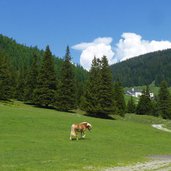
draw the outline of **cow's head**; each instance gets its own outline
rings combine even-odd
[[[90,131],[92,129],[92,125],[89,123],[87,123],[86,128]]]

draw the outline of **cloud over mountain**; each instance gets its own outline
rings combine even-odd
[[[171,48],[171,42],[169,41],[159,41],[153,40],[151,41],[142,39],[141,35],[140,35],[133,33],[122,33],[121,38],[117,44],[116,44],[113,48],[111,44],[112,42],[112,38],[110,37],[101,37],[96,39],[91,42],[85,42],[72,46],[73,49],[82,51],[81,52],[80,59],[80,63],[85,69],[89,70],[91,66],[92,59],[93,59],[95,55],[96,57],[100,58],[104,55],[108,57],[109,64],[111,64],[128,59],[139,55],[159,50],[168,49],[166,48]]]
[[[123,33],[120,40],[119,41],[116,45],[115,51],[115,55],[114,58],[117,58],[118,61],[122,61],[139,55],[155,51],[159,50],[168,49],[166,48],[171,48],[171,42],[167,41],[157,41],[153,40],[151,41],[145,40],[144,41],[140,35],[133,33]]]
[[[113,63],[113,59],[114,53],[111,46],[112,38],[108,37],[104,37],[102,38],[98,38],[96,39],[92,42],[86,43],[88,42],[84,42],[73,46],[72,48],[77,50],[81,50],[80,63],[85,69],[89,70],[91,66],[91,63],[95,55],[97,58],[101,58],[104,55],[108,57],[109,63]]]

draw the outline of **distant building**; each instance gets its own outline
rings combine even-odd
[[[127,90],[126,93],[126,94],[134,97],[138,97],[137,98],[141,96],[142,94],[142,92],[138,90],[135,90],[133,87],[131,90]],[[150,98],[154,98],[154,93],[150,92]]]
[[[134,97],[138,97],[142,95],[142,92],[138,90],[136,90],[133,88],[131,89],[126,91],[126,94]]]

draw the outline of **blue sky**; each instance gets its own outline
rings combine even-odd
[[[63,57],[65,53],[66,46],[69,45],[71,49],[71,54],[74,62],[79,63],[80,59],[80,56],[87,47],[81,48],[72,48],[75,45],[85,42],[90,43],[94,41],[98,38],[109,38],[113,39],[106,44],[111,46],[111,50],[115,49],[124,32],[125,33],[133,33],[141,36],[141,39],[149,41],[155,40],[157,41],[166,40],[171,41],[171,0],[94,0],[21,0],[0,0],[0,33],[13,38],[18,42],[30,46],[37,46],[40,48],[44,49],[47,44],[50,46],[52,53],[58,56]],[[123,37],[123,41],[128,38]]]

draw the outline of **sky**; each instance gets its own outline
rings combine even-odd
[[[73,62],[80,64],[86,69],[89,70],[94,56],[98,57],[107,56],[110,65],[111,64],[125,60],[129,58],[150,52],[164,49],[171,48],[171,0],[27,0],[0,0],[0,33],[14,39],[19,43],[29,46],[36,46],[41,49],[45,49],[46,45],[49,45],[52,53],[62,58],[65,54],[66,46],[69,45]]]

